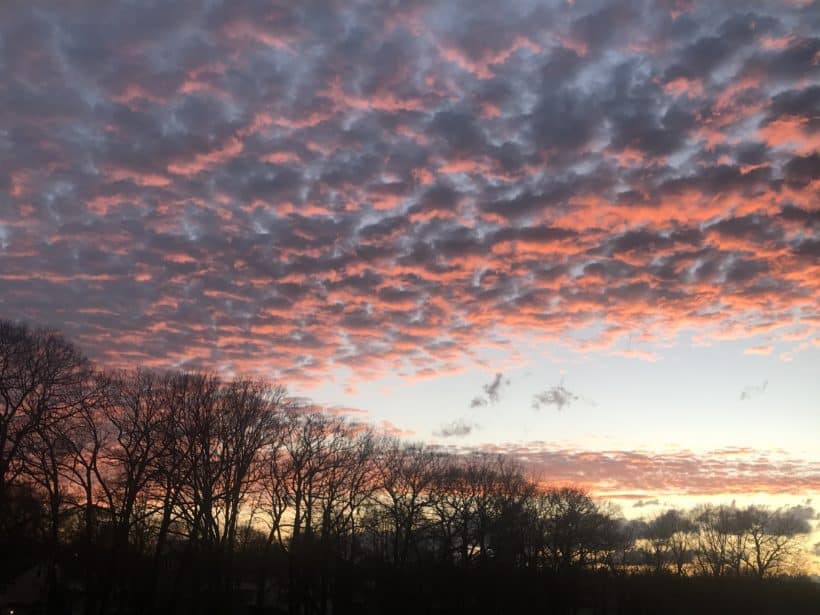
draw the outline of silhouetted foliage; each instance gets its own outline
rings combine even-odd
[[[40,607],[57,614],[69,606],[88,615],[115,613],[356,613],[545,612],[549,613],[718,612],[814,612],[820,604],[817,587],[800,576],[800,539],[811,530],[804,510],[704,505],[691,511],[668,510],[647,521],[626,521],[618,509],[575,487],[544,487],[508,458],[478,454],[456,455],[378,435],[371,428],[295,402],[282,386],[240,378],[227,381],[209,374],[145,371],[96,372],[77,349],[53,332],[0,321],[0,471],[0,581],[16,582],[26,570],[47,571]]]

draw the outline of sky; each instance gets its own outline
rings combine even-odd
[[[102,366],[195,369],[271,378],[307,400],[390,433],[459,451],[476,449],[514,454],[546,480],[582,484],[631,508],[708,498],[810,503],[820,492],[820,7],[809,1],[394,1],[10,2],[0,4],[0,316],[58,327]]]

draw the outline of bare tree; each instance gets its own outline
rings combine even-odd
[[[502,455],[496,458],[494,470],[496,474],[494,485],[493,502],[493,517],[490,523],[490,540],[493,558],[509,566],[527,566],[533,563],[531,556],[532,518],[532,500],[537,490],[535,483],[526,478],[521,467]]]
[[[66,495],[62,471],[71,452],[69,420],[75,414],[94,401],[91,365],[78,349],[55,332],[45,329],[32,330],[24,326],[0,320],[0,525],[5,517],[5,503],[7,486],[21,475],[45,493],[49,523],[48,538],[48,600],[51,609],[57,608],[60,600],[57,587],[56,564],[60,528]]]
[[[154,479],[156,463],[167,443],[162,436],[166,396],[162,377],[150,371],[137,370],[133,372],[116,372],[105,378],[105,400],[101,417],[111,440],[107,446],[95,454],[94,473],[113,525],[112,543],[101,598],[100,611],[104,613],[113,586],[120,581],[122,556],[129,548],[129,537],[136,521],[135,509],[139,500],[147,497],[147,489]],[[99,433],[101,426],[89,426],[93,435]]]
[[[108,508],[103,509],[99,502],[105,501],[98,462],[113,444],[113,431],[106,418],[105,407],[106,393],[110,385],[106,376],[96,375],[94,385],[101,397],[94,403],[85,405],[80,411],[74,414],[65,426],[70,435],[64,440],[69,449],[66,456],[66,462],[62,469],[62,476],[67,484],[67,489],[75,493],[75,504],[81,512],[82,522],[82,558],[84,567],[85,613],[89,615],[94,612],[99,591],[98,578],[103,568],[97,560],[96,555],[101,545],[95,544],[98,533],[101,511],[107,522],[111,520]]]
[[[652,568],[655,572],[670,570],[678,575],[682,575],[687,564],[691,558],[692,552],[691,537],[696,528],[695,524],[682,512],[674,509],[670,509],[658,515],[649,521],[642,536],[647,542],[650,549]]]
[[[431,505],[430,488],[439,471],[439,456],[421,445],[410,445],[401,443],[397,440],[386,440],[381,447],[376,461],[379,500],[392,524],[392,562],[399,567],[403,567],[407,561],[410,550],[418,537],[416,531],[423,524],[425,514]]]
[[[270,446],[280,444],[279,431],[287,393],[282,386],[273,387],[261,381],[235,380],[223,387],[221,408],[218,416],[219,436],[222,441],[218,443],[222,497],[222,532],[219,538],[223,553],[226,600],[230,601],[233,582],[231,573],[238,521],[242,506],[248,494],[265,475],[261,464],[264,453]]]
[[[710,576],[719,577],[731,574],[739,575],[744,556],[745,531],[743,525],[743,519],[739,510],[733,507],[704,505],[693,511],[695,521],[698,529],[697,538],[696,563],[702,573]]]
[[[796,515],[794,510],[786,509],[771,510],[765,507],[751,506],[745,510],[746,528],[749,539],[747,543],[748,547],[744,555],[744,561],[758,578],[782,572],[788,568],[797,553],[800,537],[811,532],[811,526],[807,520]]]
[[[340,479],[345,472],[339,466],[348,446],[349,428],[343,418],[330,416],[312,409],[294,406],[285,414],[289,425],[282,443],[283,450],[280,463],[275,466],[277,477],[285,482],[278,488],[291,499],[292,507],[288,514],[290,533],[287,549],[289,568],[289,607],[292,613],[308,603],[315,610],[324,608],[324,586],[327,573],[325,562],[314,561],[323,557],[322,549],[327,546],[332,525],[333,511],[343,491]],[[317,577],[320,587],[318,596],[312,592],[308,577]]]
[[[202,378],[183,373],[166,373],[163,378],[162,385],[164,410],[160,430],[159,454],[154,457],[150,471],[153,478],[148,487],[159,514],[155,534],[151,568],[143,601],[143,609],[149,611],[155,607],[159,569],[174,521],[184,518],[183,494],[187,489],[191,468],[183,427],[186,423],[186,410],[203,382]],[[176,599],[182,574],[186,565],[181,564],[172,586],[171,595],[171,605]]]
[[[2,522],[6,488],[23,470],[24,446],[51,432],[54,425],[82,407],[89,392],[87,385],[91,378],[91,364],[76,347],[54,331],[46,329],[31,329],[25,325],[0,320],[0,522]]]
[[[581,568],[590,563],[590,559],[595,550],[596,533],[600,524],[605,520],[595,503],[586,491],[572,487],[551,488],[540,496],[539,514],[543,515],[547,537],[545,548],[545,558],[547,567],[556,572],[566,571],[573,568]]]
[[[486,558],[491,521],[495,483],[497,477],[492,467],[492,460],[485,455],[473,455],[465,458],[452,458],[449,463],[445,464],[437,475],[435,494],[432,500],[441,536],[442,552],[448,557],[455,556],[466,567],[474,557]]]
[[[287,550],[286,535],[283,531],[285,514],[292,508],[294,502],[293,481],[290,475],[291,459],[284,443],[292,440],[293,436],[292,430],[296,428],[296,422],[289,417],[293,416],[290,402],[286,400],[283,404],[280,421],[274,437],[263,450],[260,465],[261,478],[254,510],[261,513],[261,522],[267,525],[267,534],[260,551],[260,560],[257,573],[257,606],[261,608],[264,604],[270,570],[269,561],[272,547],[275,543],[283,553]]]

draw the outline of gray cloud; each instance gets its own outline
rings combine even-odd
[[[488,405],[488,401],[485,397],[479,396],[475,396],[470,402],[470,407],[473,408],[483,407]]]
[[[498,403],[501,397],[501,393],[504,387],[509,386],[511,380],[503,378],[503,373],[497,372],[491,382],[481,386],[483,393],[474,397],[470,403],[470,408],[476,408]]]
[[[509,380],[503,378],[503,374],[499,372],[495,376],[491,383],[484,385],[483,389],[490,403],[495,403],[499,401],[501,388],[509,385]]]
[[[452,437],[463,437],[468,435],[478,428],[478,425],[465,419],[458,419],[450,423],[445,424],[438,430],[433,432],[434,436],[445,438]]]
[[[765,381],[758,385],[751,385],[744,387],[740,394],[740,400],[743,401],[749,400],[753,398],[763,394],[767,387],[767,381]]]
[[[532,403],[533,409],[539,410],[545,407],[552,406],[560,411],[578,401],[582,399],[582,397],[570,391],[561,382],[561,384],[547,388],[533,396]]]

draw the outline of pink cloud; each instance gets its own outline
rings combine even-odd
[[[536,442],[519,444],[485,445],[481,450],[507,454],[521,461],[534,478],[548,484],[572,484],[584,486],[598,495],[616,497],[625,492],[684,495],[766,494],[805,494],[820,491],[820,462],[789,457],[780,452],[735,447],[699,453],[683,450],[662,453],[630,450],[591,451],[556,448]]]
[[[756,355],[763,356],[770,355],[774,348],[770,345],[761,345],[747,348],[744,352],[744,354],[751,355]]]

